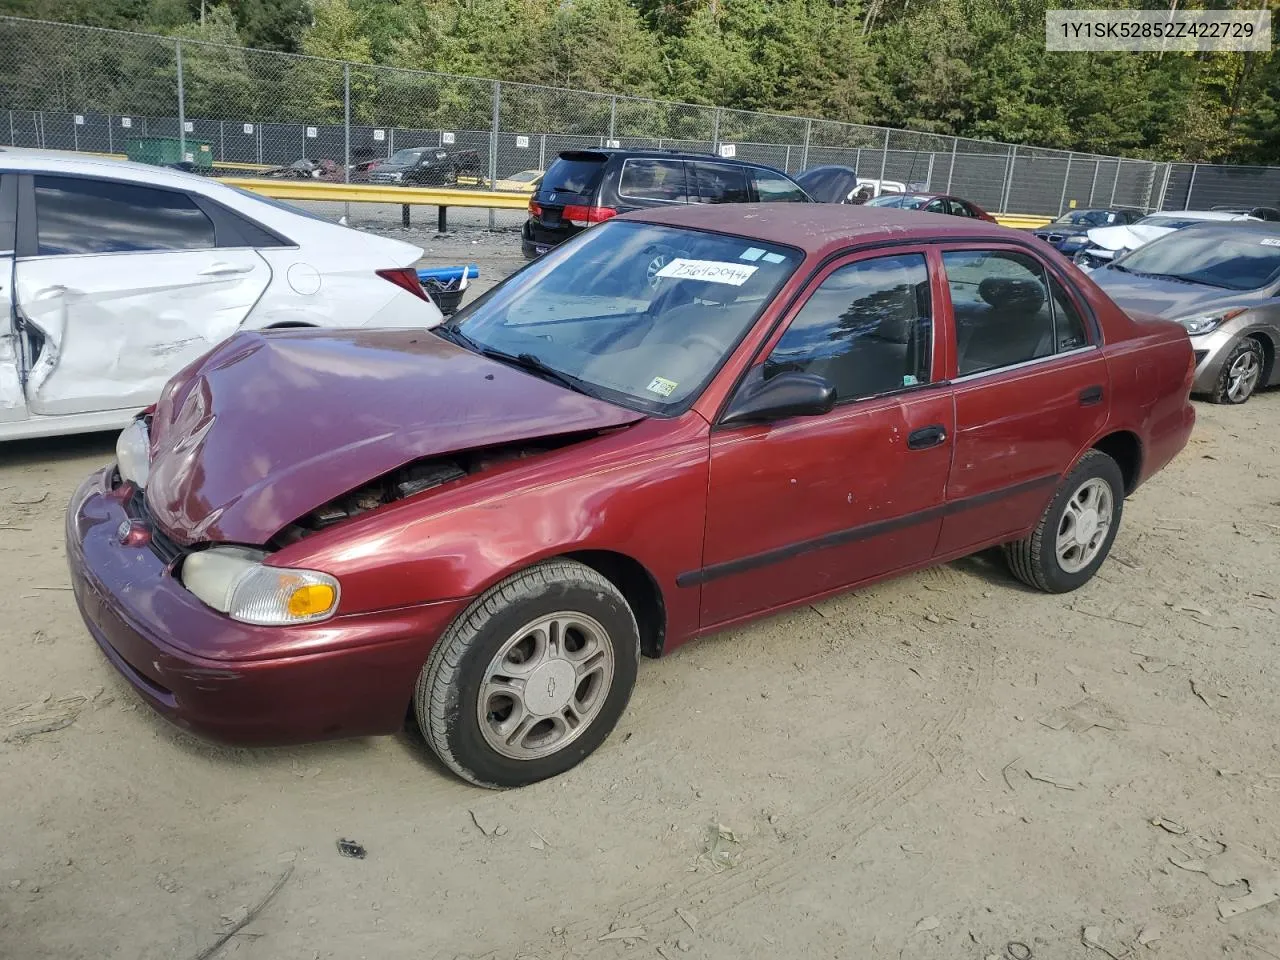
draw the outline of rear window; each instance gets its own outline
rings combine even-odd
[[[553,163],[544,176],[539,192],[540,197],[553,193],[564,193],[582,196],[592,193],[598,185],[605,162],[605,157],[567,157],[561,156]]]

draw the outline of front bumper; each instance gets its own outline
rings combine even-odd
[[[66,518],[66,549],[74,593],[86,626],[108,659],[154,709],[179,726],[220,741],[240,745],[287,744],[334,738],[394,733],[402,729],[417,677],[434,643],[468,601],[451,600],[291,627],[264,627],[241,624],[203,605],[176,580],[160,549],[121,544],[120,526],[132,519],[128,486],[113,488],[114,466],[91,475],[74,494]]]

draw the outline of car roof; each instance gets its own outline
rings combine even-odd
[[[1242,220],[1246,215],[1228,211],[1214,210],[1177,210],[1173,211],[1157,211],[1146,215],[1185,219],[1193,219],[1209,221],[1225,221]]]
[[[753,204],[695,204],[646,209],[624,214],[621,219],[700,229],[797,247],[812,255],[827,254],[858,242],[876,239],[885,241],[967,239],[1028,243],[1029,235],[1006,227],[979,220],[891,208],[838,204],[757,203]]]
[[[778,173],[790,180],[795,180],[794,176],[762,162],[736,157],[722,157],[716,154],[685,151],[650,149],[607,148],[593,148],[566,150],[558,153],[558,158],[573,159],[585,159],[596,157],[604,161],[615,158],[630,159],[664,159],[712,162],[730,165],[748,166]]]
[[[1262,220],[1253,218],[1246,220],[1238,220],[1233,222],[1207,221],[1188,226],[1178,234],[1193,230],[1196,235],[1216,235],[1226,237],[1239,237],[1242,233],[1270,237],[1280,236],[1280,222]]]
[[[207,183],[209,178],[179,170],[118,159],[112,157],[15,148],[6,148],[0,155],[0,170],[18,170],[27,172],[112,177],[143,181],[155,185],[186,189],[194,183]]]

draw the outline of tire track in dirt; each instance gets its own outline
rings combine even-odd
[[[649,948],[690,934],[675,908],[681,907],[702,918],[714,916],[722,924],[728,914],[811,873],[814,856],[845,852],[901,805],[931,784],[961,748],[953,733],[962,727],[975,700],[991,685],[995,660],[990,644],[976,638],[974,642],[949,644],[954,663],[934,666],[939,672],[954,666],[949,675],[961,677],[958,685],[947,690],[949,704],[918,721],[920,702],[902,713],[906,728],[895,739],[903,743],[901,756],[875,777],[860,784],[839,787],[797,822],[795,829],[804,833],[799,840],[719,873],[703,874],[676,888],[618,903],[608,917],[627,916],[621,927],[644,926]],[[598,943],[598,938],[610,932],[609,919],[602,922],[598,911],[589,919],[565,920],[569,941],[552,944],[542,937],[481,955],[484,960],[504,960],[513,956],[547,957],[556,955],[595,960],[618,957],[624,948],[616,941]],[[820,628],[825,634],[834,624]]]

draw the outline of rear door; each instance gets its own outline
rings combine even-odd
[[[687,180],[686,165],[683,161],[671,158],[623,158],[617,177],[616,196],[602,199],[602,203],[615,209],[620,213],[642,208],[672,205],[682,205],[689,202],[689,188]]]
[[[955,404],[955,442],[938,553],[950,556],[984,542],[1021,533],[1037,521],[1063,475],[1106,423],[1111,385],[1095,328],[1068,286],[1039,259],[1017,246],[995,245],[947,245],[940,250],[952,314],[956,358],[952,382]]]
[[[37,174],[24,177],[19,187],[23,215],[19,218],[14,289],[28,360],[24,395],[31,414],[59,415],[141,407],[153,401],[172,374],[235,332],[270,282],[271,272],[265,260],[235,236],[232,246],[220,247],[213,222],[186,192],[129,182],[94,178]]]
[[[13,309],[13,270],[17,212],[17,174],[0,174],[0,313],[0,411],[0,422],[20,420],[26,418],[26,406],[21,383],[22,364],[19,334]]]

